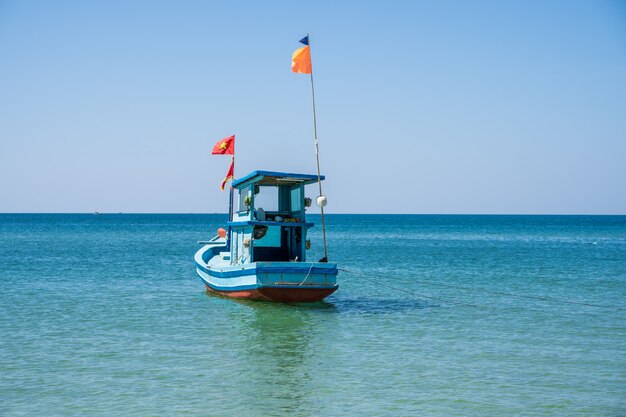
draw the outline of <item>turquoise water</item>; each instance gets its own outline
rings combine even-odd
[[[339,290],[324,302],[306,305],[241,302],[208,295],[196,275],[193,260],[198,240],[210,238],[226,219],[224,215],[0,215],[0,416],[64,415],[315,416],[384,416],[626,416],[626,216],[448,216],[328,215],[329,257],[340,265]],[[311,256],[321,256],[321,235],[316,226]]]

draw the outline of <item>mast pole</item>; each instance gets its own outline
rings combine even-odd
[[[234,189],[232,185],[235,175],[235,148],[236,140],[233,140],[233,146],[232,163],[233,169],[231,181],[230,192],[230,202],[229,219],[232,223],[233,218],[234,208],[233,209],[234,197]]]
[[[315,96],[314,91],[314,83],[313,72],[312,57],[311,60],[311,72],[310,76],[312,92],[312,107],[313,111],[314,133],[314,138],[317,170],[319,190],[319,195],[323,197],[322,186],[320,169],[319,156],[319,148],[317,135],[316,118]],[[323,259],[326,263],[328,259],[327,250],[327,245],[325,229],[325,225],[324,206],[320,204],[324,249],[324,257]],[[310,34],[307,33],[307,37],[309,45],[309,51],[311,54],[311,41]]]
[[[234,164],[235,160],[235,152],[234,148],[235,144],[235,141],[233,141],[233,153],[232,160],[233,172],[231,180],[229,202],[229,222],[233,222],[234,209],[233,204],[234,206],[234,189],[232,185],[234,178],[234,172],[235,168]],[[229,250],[232,254],[232,247],[233,249],[232,240],[232,226],[228,225],[228,237],[227,246]],[[233,259],[232,255],[231,257]]]

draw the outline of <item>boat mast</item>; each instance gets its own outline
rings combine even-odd
[[[234,200],[234,189],[232,185],[235,177],[234,175],[235,171],[235,141],[233,141],[233,148],[232,163],[233,169],[231,181],[229,201],[229,221],[231,222],[233,221],[234,207],[233,208]],[[228,246],[232,249],[232,228],[230,225],[228,228],[228,242],[227,246]]]
[[[311,71],[310,76],[312,92],[312,105],[313,111],[314,133],[314,138],[317,170],[319,190],[319,196],[323,197],[321,177],[320,171],[319,156],[319,148],[317,136],[316,119],[315,97],[314,90],[313,67],[311,58]],[[324,258],[319,261],[328,262],[327,248],[327,244],[326,237],[325,228],[324,205],[318,203],[321,211],[322,228],[324,248]],[[307,33],[308,44],[309,48],[309,52],[311,53],[311,41],[310,34]]]
[[[233,219],[233,215],[234,209],[233,210],[234,196],[234,189],[232,185],[233,182],[235,178],[235,148],[236,142],[237,141],[233,140],[233,145],[232,164],[233,168],[231,181],[230,192],[230,206],[229,219],[232,223]]]
[[[233,152],[232,162],[233,168],[233,170],[230,189],[229,206],[229,221],[233,222],[233,213],[234,193],[234,189],[232,185],[232,183],[234,180],[234,175],[235,167],[234,165],[235,161],[235,157]]]

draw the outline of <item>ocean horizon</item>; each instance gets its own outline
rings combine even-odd
[[[383,215],[406,216],[626,216],[626,214],[620,213],[348,213],[339,213],[333,212],[324,214],[327,216],[347,215],[352,216]],[[65,215],[69,214],[84,215],[91,215],[95,214],[100,215],[117,215],[121,214],[134,215],[227,215],[227,212],[132,212],[130,211],[108,212],[93,211],[83,212],[19,212],[0,212],[0,215],[35,215],[39,214],[48,215]],[[308,215],[315,216],[319,216],[319,213],[308,213]]]
[[[66,415],[331,416],[373,415],[470,416],[534,415],[617,416],[626,414],[626,215],[406,214],[329,214],[326,219],[329,259],[339,265],[338,290],[323,302],[303,304],[239,301],[208,294],[195,271],[193,257],[200,241],[213,237],[227,219],[227,214],[105,213],[0,213],[0,416]],[[319,215],[313,214],[311,259],[323,256]]]

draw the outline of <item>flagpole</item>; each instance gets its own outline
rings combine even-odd
[[[233,169],[231,181],[230,192],[230,206],[229,221],[233,222],[233,216],[234,210],[233,206],[234,200],[234,189],[232,185],[233,182],[235,177],[235,140],[233,140],[233,150],[232,163]]]
[[[311,71],[310,76],[312,92],[312,106],[313,110],[314,132],[314,138],[316,157],[317,173],[318,177],[319,193],[320,197],[323,197],[322,186],[320,169],[319,158],[319,148],[317,135],[316,120],[316,113],[315,102],[314,85],[313,72],[312,57],[311,60]],[[325,229],[325,225],[324,206],[320,204],[323,237],[324,249],[324,258],[320,261],[326,262],[328,261],[326,236]],[[308,44],[309,48],[309,52],[311,53],[311,39],[309,34],[307,33]]]
[[[234,206],[234,189],[232,185],[235,177],[234,175],[235,173],[235,140],[233,140],[233,148],[232,165],[233,169],[232,174],[230,190],[230,204],[229,221],[231,222],[233,221],[234,209],[233,204]],[[228,228],[228,240],[227,245],[230,251],[232,248],[232,228],[230,225]]]
[[[234,165],[235,159],[233,154],[232,160],[233,172],[231,180],[230,193],[230,204],[229,221],[233,221],[233,216],[234,190],[232,183],[234,180]]]

